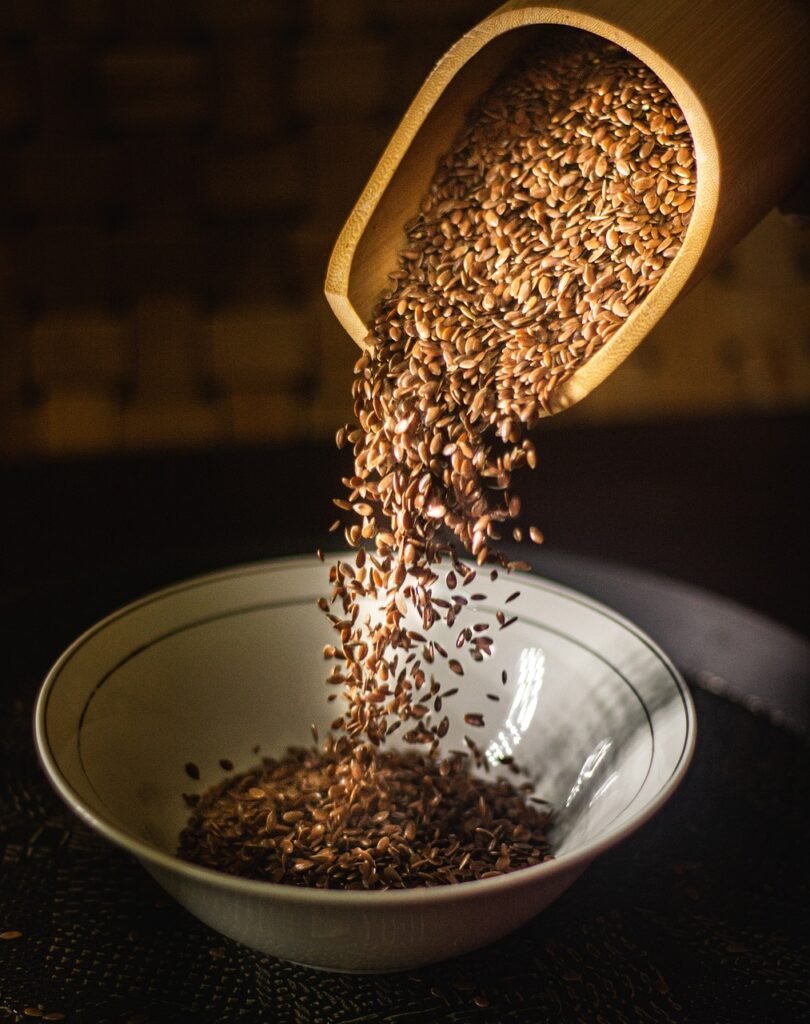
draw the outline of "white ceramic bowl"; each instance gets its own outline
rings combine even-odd
[[[325,731],[336,707],[325,702],[323,646],[332,631],[314,601],[328,590],[325,566],[313,558],[295,558],[244,567],[195,579],[152,595],[115,613],[84,634],[62,655],[45,680],[36,708],[36,743],[46,774],[63,799],[90,826],[134,855],[171,895],[212,928],[251,947],[295,962],[335,970],[367,972],[407,969],[475,949],[517,928],[557,898],[597,855],[635,830],[661,806],[681,780],[692,754],[695,733],[693,705],[682,679],[658,647],[626,619],[577,593],[528,575],[515,574],[492,583],[483,572],[472,588],[486,592],[490,616],[516,588],[522,596],[507,606],[520,620],[504,631],[496,631],[493,658],[466,668],[462,693],[444,704],[452,722],[447,747],[462,746],[464,711],[485,711],[486,727],[474,736],[493,755],[511,751],[555,808],[554,861],[495,878],[432,889],[383,892],[323,891],[240,879],[182,862],[173,853],[188,812],[181,792],[200,791],[223,776],[219,758],[230,758],[239,770],[257,762],[253,747],[278,755],[291,743],[308,744],[313,719]],[[187,761],[199,765],[201,780],[194,784],[183,771]],[[502,693],[498,704],[484,698],[488,690]],[[431,635],[442,641],[442,624]]]

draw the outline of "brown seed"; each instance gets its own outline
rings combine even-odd
[[[610,340],[659,280],[681,245],[694,201],[695,165],[687,125],[666,88],[640,61],[611,44],[583,36],[557,52],[526,52],[484,96],[442,159],[418,206],[404,225],[405,243],[368,325],[368,346],[355,363],[353,422],[338,430],[336,443],[351,447],[355,466],[335,507],[361,518],[343,528],[354,562],[338,562],[329,569],[330,595],[318,603],[336,632],[323,654],[332,662],[328,682],[346,704],[320,751],[289,753],[276,767],[260,766],[241,783],[265,794],[259,804],[245,798],[237,780],[226,783],[232,815],[203,826],[218,805],[200,799],[192,809],[193,830],[185,837],[190,855],[218,857],[214,864],[292,884],[357,888],[396,887],[488,877],[547,859],[548,849],[539,832],[530,853],[522,854],[525,803],[511,805],[518,823],[492,838],[492,856],[457,847],[452,858],[442,850],[441,818],[431,818],[430,801],[473,793],[467,765],[487,766],[482,750],[466,736],[467,757],[438,751],[450,722],[432,723],[446,697],[427,669],[448,652],[429,632],[440,620],[476,663],[492,652],[490,631],[467,625],[468,603],[486,600],[483,594],[458,595],[473,579],[458,555],[463,551],[491,573],[529,568],[497,550],[502,532],[522,541],[519,498],[511,492],[515,472],[538,465],[529,433],[553,406],[555,391]],[[488,790],[475,791],[472,803],[482,800],[482,820],[511,821]],[[383,742],[405,722],[401,735],[417,754],[393,756]],[[502,630],[518,620],[498,608],[495,618]],[[432,595],[444,575],[450,600]],[[418,813],[408,791],[427,795]],[[349,844],[332,848],[328,838],[346,835]],[[483,725],[483,716],[468,712],[468,725]],[[462,675],[461,662],[448,658],[449,669]],[[539,544],[543,535],[533,526],[528,535]],[[278,817],[267,811],[278,793]]]
[[[24,935],[21,931],[15,930],[7,930],[0,933],[0,940],[5,941],[12,941],[20,938]]]
[[[520,847],[508,846],[511,870],[545,858],[548,848],[544,833],[548,811],[538,811],[534,817],[520,790],[505,791],[503,781],[493,783],[471,776],[463,766],[464,758],[460,752],[440,761],[429,755],[379,752],[380,768],[387,773],[386,809],[379,810],[377,789],[353,786],[351,792],[336,780],[344,776],[346,760],[339,752],[297,751],[250,773],[268,789],[279,788],[278,773],[288,800],[299,799],[304,818],[297,826],[312,852],[305,856],[293,856],[295,845],[286,834],[276,841],[276,849],[255,846],[252,819],[248,816],[236,823],[220,786],[205,795],[206,804],[199,818],[191,822],[181,837],[181,855],[187,849],[215,851],[216,862],[202,861],[210,866],[241,865],[238,873],[301,885],[317,885],[327,871],[332,886],[353,885],[353,879],[362,878],[364,888],[423,886],[431,871],[438,871],[436,881],[451,880],[441,874],[445,863],[456,880],[483,877],[492,862],[467,855],[460,839],[447,848],[434,839],[436,824],[457,804],[486,806],[493,799],[504,820],[530,824],[500,825],[499,843],[506,847],[512,832]],[[357,814],[358,836],[369,833],[368,843],[355,845],[338,856],[327,841],[328,830],[318,821],[340,821],[342,802],[348,795]],[[414,818],[413,792],[435,795]],[[225,815],[219,828],[206,834],[204,848],[197,839],[220,812]],[[323,806],[312,802],[314,792],[322,794]],[[385,865],[375,864],[375,856],[385,857]],[[254,871],[248,872],[245,865],[255,865]],[[478,748],[467,738],[471,751]],[[255,873],[259,865],[265,874]]]

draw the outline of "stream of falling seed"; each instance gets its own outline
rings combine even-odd
[[[522,541],[520,497],[510,491],[515,470],[537,466],[536,450],[528,434],[548,407],[551,393],[608,340],[659,280],[682,242],[695,201],[695,164],[689,128],[668,90],[647,67],[623,50],[593,36],[560,32],[553,53],[531,53],[484,96],[437,169],[420,209],[406,225],[407,242],[371,321],[366,351],[356,363],[353,389],[355,422],[339,429],[336,444],[353,448],[354,473],[343,480],[347,496],[334,502],[351,519],[344,536],[357,555],[330,567],[331,595],[324,608],[339,638],[324,653],[335,662],[329,678],[347,705],[332,725],[355,742],[355,756],[366,766],[395,723],[405,724],[404,740],[436,752],[440,735],[426,705],[439,688],[431,673],[438,655],[454,675],[463,676],[463,655],[480,662],[492,652],[493,637],[464,627],[463,618],[484,595],[468,592],[477,572],[459,560],[459,550],[470,554],[479,567],[518,568],[496,549],[505,528]],[[440,618],[451,628],[460,620],[454,658],[428,634]],[[447,599],[433,596],[446,565]],[[542,544],[543,533],[533,523],[525,529],[532,542]],[[498,612],[497,625],[502,631],[517,620]],[[379,614],[363,610],[376,600],[383,606]],[[483,715],[470,713],[470,724],[483,725]]]
[[[521,522],[521,499],[511,490],[514,472],[538,464],[530,434],[556,390],[612,336],[660,279],[682,243],[695,198],[695,161],[688,126],[668,90],[645,66],[621,49],[583,33],[551,36],[551,50],[528,54],[482,98],[439,165],[418,211],[405,226],[406,243],[369,325],[366,350],[356,363],[353,386],[354,422],[339,429],[336,444],[352,449],[354,464],[329,532],[341,529],[354,553],[329,566],[330,593],[318,601],[335,632],[323,655],[330,663],[328,700],[343,703],[319,749],[290,751],[189,800],[195,811],[181,837],[181,857],[249,877],[315,887],[380,889],[452,883],[496,875],[547,860],[549,807],[523,786],[474,776],[468,764],[489,767],[474,736],[463,735],[464,748],[437,752],[451,725],[444,703],[463,691],[466,668],[491,656],[496,634],[518,619],[499,608],[493,622],[478,611],[498,574],[528,565],[507,559],[497,546],[507,530],[515,540],[544,541],[538,526]],[[462,719],[472,733],[485,727],[484,710],[470,707]],[[449,649],[431,633],[439,621],[450,631]],[[402,751],[384,744],[395,732],[408,747]]]

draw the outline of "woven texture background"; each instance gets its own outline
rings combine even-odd
[[[434,61],[458,35],[495,6],[495,0],[296,0],[116,0],[5,0],[0,5],[0,456],[195,446],[328,435],[349,414],[349,378],[355,351],[321,298],[321,283],[331,243],[400,115]],[[653,417],[711,410],[796,407],[810,404],[810,234],[791,227],[773,213],[670,315],[626,365],[582,406],[559,420]]]

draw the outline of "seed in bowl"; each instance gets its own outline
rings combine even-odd
[[[279,760],[265,759],[261,765],[219,783],[202,795],[180,839],[179,855],[194,863],[244,877],[311,887],[345,889],[396,889],[456,883],[491,877],[542,862],[550,857],[547,829],[549,813],[528,803],[524,792],[505,779],[483,779],[470,774],[460,754],[442,760],[412,751],[385,750],[377,754],[373,774],[359,770],[349,741],[343,736],[323,750],[294,748]]]

